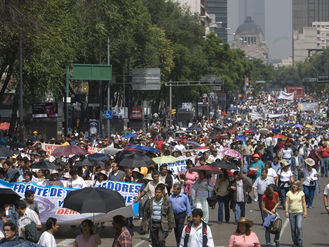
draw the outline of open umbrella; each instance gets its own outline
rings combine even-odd
[[[271,132],[270,131],[270,130],[266,128],[263,128],[259,130],[260,133],[265,135]]]
[[[123,149],[126,150],[131,151],[152,152],[159,153],[160,151],[152,147],[139,145],[128,145]]]
[[[91,161],[88,159],[83,159],[85,160],[80,161],[82,160],[76,162],[74,166],[78,167],[83,166],[95,166],[95,163]]]
[[[66,157],[72,155],[85,155],[86,153],[86,151],[80,147],[75,145],[69,145],[67,146],[61,146],[57,148],[52,152],[52,156],[64,156]]]
[[[18,201],[19,201],[21,197],[14,191],[12,189],[6,188],[0,188],[0,203],[1,205],[6,204],[13,204]]]
[[[202,146],[198,143],[197,142],[188,140],[187,143],[187,144],[191,145],[195,147],[200,147]]]
[[[1,247],[44,247],[40,245],[35,243],[23,240],[18,240],[16,241],[8,241],[1,244]]]
[[[136,134],[134,133],[130,133],[123,135],[123,139],[124,138],[128,139],[136,137]]]
[[[232,169],[237,170],[238,168],[239,167],[235,164],[228,162],[224,160],[217,160],[210,165],[216,167],[217,167],[217,168],[230,170]]]
[[[292,127],[294,128],[304,128],[301,124],[297,124]]]
[[[205,165],[201,166],[197,166],[189,169],[191,172],[196,171],[194,172],[204,171],[211,174],[214,173],[219,173],[222,171],[218,168],[213,166],[208,165]]]
[[[120,167],[129,168],[146,167],[150,165],[154,164],[154,162],[151,158],[144,154],[140,153],[134,153],[134,154],[127,156],[121,160],[120,161],[118,164]]]
[[[10,126],[10,123],[8,122],[3,122],[1,123],[0,124],[0,130],[9,130]]]
[[[84,188],[79,190],[71,191],[66,197],[63,204],[63,208],[71,209],[80,213],[106,213],[113,210],[120,208],[125,207],[125,200],[119,192],[105,189],[106,188],[98,187],[96,188]]]
[[[222,154],[228,156],[235,158],[241,159],[243,156],[237,151],[233,149],[225,149],[221,151]]]
[[[100,153],[104,153],[106,154],[113,155],[113,156],[117,154],[119,152],[123,150],[121,149],[120,149],[112,147],[108,146],[110,147],[103,148],[105,149],[100,150]]]
[[[94,161],[103,161],[108,160],[112,157],[110,155],[102,153],[93,153],[95,154],[91,154],[87,156],[88,159]]]
[[[175,157],[170,155],[167,156],[161,156],[154,158],[153,159],[154,162],[158,164],[163,164],[174,163],[179,160]]]
[[[191,126],[186,129],[188,130],[195,130],[200,131],[203,129],[199,126]]]
[[[281,134],[276,134],[278,135],[274,135],[273,138],[281,139],[285,138],[285,136]]]
[[[0,157],[5,157],[5,158],[9,157],[13,155],[13,151],[12,151],[8,148],[4,146],[0,146]]]
[[[44,160],[37,162],[32,164],[30,168],[32,169],[47,170],[56,170],[60,168],[58,167],[54,164],[48,161]]]

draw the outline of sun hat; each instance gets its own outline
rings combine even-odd
[[[237,223],[243,223],[249,225],[251,228],[253,226],[253,222],[249,220],[249,219],[245,217],[241,217],[239,222]]]
[[[140,172],[139,168],[135,168],[131,171],[134,172],[136,172],[140,174],[142,173]]]
[[[149,173],[143,178],[148,180],[150,181],[153,181],[152,175]]]
[[[280,164],[281,163],[283,168],[290,165],[285,159],[281,159],[283,160],[280,160]]]
[[[312,167],[313,166],[315,165],[315,161],[311,158],[308,158],[303,161],[307,164],[307,165]]]

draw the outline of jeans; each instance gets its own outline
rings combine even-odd
[[[168,234],[168,232],[163,231],[160,222],[152,222],[150,232],[152,244],[152,246],[163,247],[165,247],[165,240]]]
[[[266,243],[267,245],[271,244],[271,239],[270,234],[271,234],[266,228],[265,233],[265,237]],[[277,234],[276,232],[274,239],[275,243],[278,243],[279,241],[280,236],[280,232],[278,232]]]
[[[290,213],[289,216],[290,223],[291,229],[291,234],[294,245],[302,245],[303,240],[302,239],[303,236],[302,231],[302,227],[303,213]]]
[[[290,188],[291,187],[280,187],[280,196],[283,207],[284,209],[285,207],[286,195]]]
[[[265,218],[266,218],[266,214],[262,209],[262,196],[264,195],[258,194],[258,204],[262,219],[263,223]]]
[[[323,170],[323,174],[324,176],[328,176],[328,163],[329,157],[325,158],[324,157],[321,161],[321,166]]]
[[[305,196],[306,204],[308,208],[311,208],[312,206],[313,201],[314,197],[315,190],[316,186],[307,186],[303,185],[303,189]]]
[[[247,174],[248,170],[250,163],[250,157],[252,156],[248,155],[245,155],[244,158],[244,172],[246,172]]]
[[[245,217],[245,202],[237,202],[236,201],[234,210],[235,216],[235,220],[236,222],[240,221],[240,217]]]
[[[218,220],[219,222],[223,222],[223,207],[224,205],[225,215],[225,221],[228,222],[229,222],[230,218],[229,203],[230,199],[230,195],[223,196],[223,197],[218,195],[217,197],[218,199],[218,205],[219,203],[218,210]]]

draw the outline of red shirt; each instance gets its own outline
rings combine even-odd
[[[268,198],[265,194],[262,196],[262,201],[266,202],[265,203],[265,208],[270,211],[274,208],[277,200],[278,197],[279,199],[279,196],[277,192],[274,192],[273,198],[272,199]]]
[[[322,158],[326,158],[329,157],[329,148],[328,147],[326,148],[322,148],[320,149],[321,155]]]

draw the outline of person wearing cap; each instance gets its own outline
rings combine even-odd
[[[105,172],[106,171],[101,170],[103,171],[98,172],[95,177],[94,187],[98,187],[102,185],[101,184],[107,180],[107,176]]]
[[[279,189],[280,199],[284,209],[285,206],[285,203],[286,195],[290,188],[292,183],[294,182],[293,174],[290,169],[290,164],[284,159],[282,160],[280,160],[280,161],[282,168],[278,170],[278,180],[276,181],[276,185]]]
[[[266,167],[265,166],[264,162],[261,160],[260,159],[260,155],[258,154],[254,154],[251,156],[252,160],[252,161],[249,167],[249,169],[257,170],[257,174],[256,176],[257,178],[261,176],[261,170]]]
[[[255,232],[252,231],[251,228],[253,226],[253,222],[248,219],[249,218],[241,217],[237,225],[237,229],[236,229],[235,233],[230,236],[229,245],[229,247],[260,247],[260,243],[258,238]]]
[[[313,159],[309,158],[308,158],[304,160],[304,162],[306,165],[307,166],[303,168],[304,181],[303,179],[303,189],[305,196],[307,207],[308,208],[312,208],[313,198],[314,200],[314,195],[317,183],[318,183],[318,172],[313,168],[315,164],[315,162]],[[302,168],[302,165],[299,167]]]
[[[302,227],[303,215],[305,219],[307,216],[307,210],[304,191],[303,193],[301,186],[301,181],[297,180],[293,182],[291,187],[286,196],[285,209],[285,214],[288,219],[289,217],[289,220],[291,228],[291,235],[294,247],[302,247],[303,245],[303,236]]]

